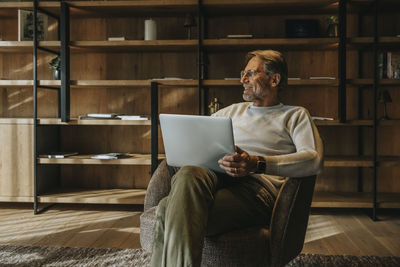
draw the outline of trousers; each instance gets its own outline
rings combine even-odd
[[[204,237],[216,235],[235,230],[258,225],[263,226],[267,225],[270,220],[275,198],[262,183],[250,176],[235,178],[221,173],[217,173],[205,168],[192,166],[184,166],[171,179],[171,190],[168,196],[162,199],[158,205],[156,212],[156,221],[151,262],[151,267],[175,267],[184,266],[197,267],[201,265],[201,259]]]

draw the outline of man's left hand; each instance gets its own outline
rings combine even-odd
[[[247,175],[250,173],[255,171],[257,167],[257,160],[258,160],[257,156],[251,156],[245,151],[241,149],[237,146],[235,146],[236,153],[228,155],[226,155],[218,161],[220,167],[225,170],[227,174],[233,177],[242,177]]]

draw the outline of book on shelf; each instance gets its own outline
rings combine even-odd
[[[312,76],[308,79],[313,80],[333,80],[337,79],[335,77],[325,76]]]
[[[136,115],[119,115],[116,117],[122,120],[149,120],[148,116]]]
[[[226,36],[226,38],[231,39],[249,39],[254,37],[253,35],[249,34],[230,34]]]
[[[46,154],[40,155],[39,156],[39,157],[44,158],[57,158],[55,159],[70,157],[68,156],[78,155],[78,152],[51,152]]]
[[[121,37],[108,37],[108,41],[121,41],[128,40],[123,36]]]
[[[92,159],[118,159],[131,157],[131,156],[125,153],[107,153],[103,154],[99,154],[91,156]]]
[[[312,115],[312,120],[327,120],[331,121],[335,119],[328,117],[313,116]]]
[[[149,120],[149,118],[148,116],[140,115],[124,115],[113,113],[89,113],[89,114],[81,116],[79,116],[79,119],[82,120],[99,120],[97,119],[104,120],[102,119],[110,120],[108,119],[115,120]]]
[[[387,78],[390,79],[400,79],[400,51],[392,52],[388,51],[390,52],[387,52]]]
[[[120,114],[112,113],[88,113],[86,116],[86,117],[91,118],[96,118],[107,119],[118,118],[116,117]]]
[[[400,52],[398,51],[389,51],[385,52],[382,52],[378,53],[378,77],[381,79],[400,79]]]

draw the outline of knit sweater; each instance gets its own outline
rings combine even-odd
[[[285,177],[300,177],[313,175],[318,173],[322,170],[323,162],[323,145],[318,132],[307,110],[302,107],[279,104],[274,106],[262,107],[255,106],[250,102],[245,102],[234,104],[216,112],[211,116],[226,117],[230,117],[232,120],[235,144],[236,145],[250,154],[264,157],[266,164],[266,169],[265,174],[251,174],[256,178],[266,185],[275,196],[278,194],[279,188],[283,183]]]

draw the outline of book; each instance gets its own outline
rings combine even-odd
[[[389,52],[391,51],[387,52],[387,62],[386,75],[388,79],[400,79],[400,52],[396,51],[397,52]]]
[[[131,157],[131,156],[124,153],[107,153],[103,154],[98,154],[90,157],[93,159],[117,159]]]
[[[147,116],[135,115],[119,115],[116,117],[122,120],[148,120],[149,118]]]
[[[314,76],[316,77],[311,77],[308,79],[315,80],[333,80],[337,79],[335,77],[321,76]]]
[[[64,158],[75,155],[78,155],[78,152],[50,152],[50,153],[42,155],[39,155],[39,157],[46,158]]]
[[[331,121],[335,119],[327,117],[312,116],[312,119],[315,120],[327,120]]]
[[[231,35],[227,35],[226,38],[239,39],[246,39],[253,38],[253,35],[249,34],[229,34]]]
[[[124,37],[108,37],[108,41],[123,41],[127,39]]]
[[[116,117],[120,114],[112,113],[89,113],[85,116],[88,118],[100,118],[104,119],[113,118],[118,118]]]

